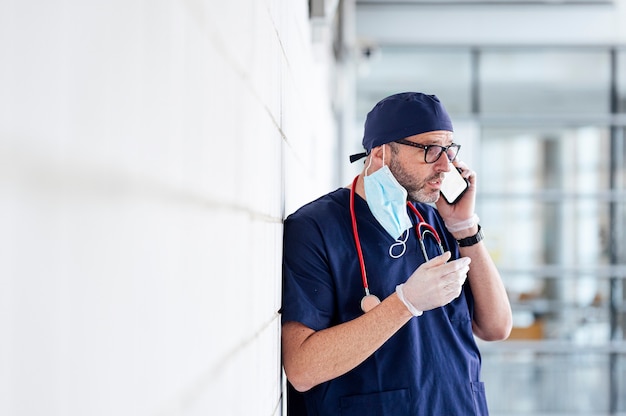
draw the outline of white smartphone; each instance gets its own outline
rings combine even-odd
[[[450,171],[446,173],[441,185],[441,194],[448,204],[455,204],[460,198],[469,186],[469,182],[466,179],[462,177],[459,168],[454,167]]]

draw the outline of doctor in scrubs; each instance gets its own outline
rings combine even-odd
[[[477,186],[476,174],[459,158],[460,147],[455,141],[450,117],[436,95],[408,92],[393,95],[380,101],[367,115],[363,140],[364,153],[352,156],[351,160],[364,159],[363,171],[348,186],[333,191],[302,207],[284,221],[282,332],[282,349],[284,369],[291,386],[290,415],[416,416],[421,415],[449,416],[488,415],[485,388],[480,378],[481,358],[474,336],[491,342],[508,338],[512,325],[510,304],[499,274],[484,244],[484,234],[474,209]],[[470,185],[453,205],[439,196],[444,173],[457,168]]]

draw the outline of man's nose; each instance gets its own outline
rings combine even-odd
[[[435,163],[435,167],[438,172],[446,172],[450,171],[453,166],[451,162],[449,160],[447,156],[446,152],[443,152]]]

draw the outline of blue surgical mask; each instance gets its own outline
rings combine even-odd
[[[411,228],[412,224],[409,216],[407,212],[407,192],[405,188],[400,185],[387,166],[385,165],[373,173],[364,177],[364,186],[367,203],[372,213],[376,219],[392,238],[397,240],[407,229]]]

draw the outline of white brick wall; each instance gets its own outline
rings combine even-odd
[[[279,327],[282,215],[330,188],[335,137],[329,101],[328,57],[314,51],[325,46],[312,42],[306,0],[160,0],[56,1],[0,2],[0,414],[9,416],[40,415],[277,415],[282,412]]]

